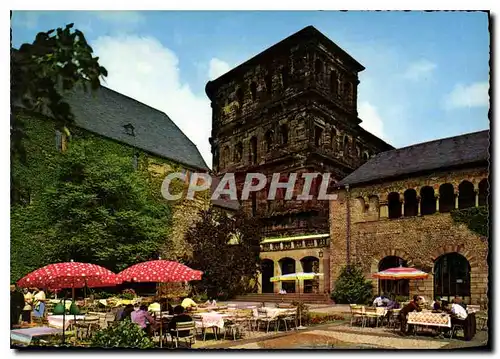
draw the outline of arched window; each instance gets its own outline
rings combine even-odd
[[[364,161],[368,161],[369,159],[369,154],[366,152],[364,152],[363,155],[363,159]]]
[[[302,267],[304,273],[319,273],[319,258],[308,256],[301,259]],[[303,293],[318,293],[318,284],[319,284],[317,279],[313,280],[304,280]]]
[[[475,193],[473,184],[470,182],[465,180],[460,183],[458,190],[459,192],[458,205],[459,209],[463,209],[468,208],[475,207]]]
[[[265,141],[266,151],[267,153],[271,151],[273,143],[273,132],[270,130],[268,130],[265,135]]]
[[[254,82],[253,81],[250,85],[250,89],[253,102],[254,101],[257,99],[257,84]]]
[[[330,74],[330,90],[335,99],[336,98],[338,94],[338,76],[336,72],[337,71],[332,70]]]
[[[400,197],[399,193],[395,192],[391,192],[388,196],[388,214],[390,219],[400,218],[402,213],[401,212],[401,206]]]
[[[272,76],[271,74],[267,74],[265,77],[265,81],[266,89],[267,93],[270,94],[272,93],[272,85],[273,83]]]
[[[230,150],[228,146],[224,146],[223,148],[222,155],[222,166],[225,167],[229,165],[230,163]]]
[[[488,180],[485,178],[480,181],[478,187],[478,205],[481,206],[486,206],[488,205],[488,201],[489,185]]]
[[[347,135],[345,135],[343,139],[343,147],[344,155],[348,154],[349,152],[349,145],[350,147],[349,139]]]
[[[355,210],[356,214],[361,215],[359,214],[364,214],[366,209],[365,202],[363,198],[364,197],[357,197],[355,200]]]
[[[318,147],[322,145],[322,139],[323,129],[320,127],[319,126],[315,126],[314,138],[315,146],[319,146]]]
[[[256,164],[257,162],[257,154],[258,156],[257,149],[257,139],[255,136],[250,139],[250,163],[252,164]]]
[[[421,202],[421,215],[427,215],[432,214],[436,212],[436,200],[433,187],[429,186],[423,186],[420,192]]]
[[[375,219],[378,219],[379,215],[379,200],[378,196],[374,196],[374,195],[369,197],[369,202],[368,211],[370,215],[370,216],[374,216],[378,217]]]
[[[338,134],[336,129],[334,127],[331,132],[331,146],[333,151],[336,151],[337,149],[337,138]]]
[[[315,64],[315,71],[316,77],[318,77],[322,75],[323,71],[323,63],[320,59],[316,59]]]
[[[466,303],[470,301],[470,265],[465,257],[458,253],[454,252],[440,256],[435,262],[434,267],[434,296],[439,297],[443,300],[451,301],[456,296],[462,297]]]
[[[236,162],[240,162],[242,158],[243,150],[243,146],[241,142],[239,142],[235,147],[235,149],[233,161]]]
[[[294,273],[296,272],[296,265],[295,260],[291,258],[285,257],[286,258],[282,258],[279,262],[282,275]],[[286,282],[281,282],[282,289],[286,290],[287,293],[295,293],[295,281],[292,282],[288,281],[284,281]]]
[[[361,156],[361,148],[357,143],[355,147],[356,149],[356,156],[360,158]]]
[[[281,71],[281,80],[283,89],[284,89],[288,88],[289,84],[289,71],[288,67],[283,67]]]
[[[280,127],[280,136],[281,144],[286,145],[288,142],[288,127],[286,124],[282,124]]]
[[[262,293],[273,293],[274,289],[274,283],[270,281],[270,278],[274,276],[274,263],[272,260],[268,259],[263,259],[261,262],[262,284]]]
[[[409,280],[404,279],[400,280],[379,280],[379,295],[387,294],[392,294],[400,296],[409,296]],[[379,262],[378,269],[380,271],[386,270],[392,268],[403,267],[407,267],[407,262],[402,258],[395,256],[386,256]]]
[[[405,217],[416,216],[418,213],[418,204],[416,191],[413,189],[407,189],[404,193],[404,215]]]
[[[450,212],[451,210],[455,208],[455,198],[454,189],[453,185],[449,183],[444,183],[446,184],[442,184],[439,188],[439,212],[442,213]]]

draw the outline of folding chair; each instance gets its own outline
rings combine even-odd
[[[182,340],[186,341],[189,340],[189,346],[191,347],[193,343],[196,343],[196,336],[195,338],[196,330],[195,324],[194,320],[189,322],[177,322],[176,325],[174,332],[175,333],[172,338],[175,343],[176,348],[178,348],[179,341]],[[179,336],[179,334],[184,333],[185,333],[188,332],[188,335],[183,336]]]

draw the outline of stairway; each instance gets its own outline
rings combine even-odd
[[[328,304],[333,303],[328,295],[321,294],[305,293],[301,293],[300,296],[296,293],[288,293],[284,295],[277,294],[273,293],[252,293],[248,294],[235,297],[232,301],[253,302],[284,302],[288,303],[300,300],[305,303],[318,304]]]

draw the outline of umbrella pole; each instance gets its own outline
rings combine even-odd
[[[63,300],[63,305],[64,309],[63,312],[63,326],[62,341],[63,346],[65,343],[65,313],[66,309],[65,305],[66,295],[65,293]]]
[[[163,325],[162,314],[161,301],[162,287],[160,282],[160,316],[159,320],[160,324],[160,348],[162,348],[163,338],[162,333]]]

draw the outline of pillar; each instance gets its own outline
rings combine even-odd
[[[455,209],[458,209],[459,207],[459,193],[458,190],[455,196]]]
[[[387,201],[384,201],[379,203],[380,216],[381,220],[383,218],[388,218],[388,205]]]
[[[417,215],[420,216],[421,216],[421,197],[419,197],[421,196],[417,197],[417,208],[418,210]]]
[[[321,259],[318,254],[319,266],[319,273],[323,273],[323,277],[319,277],[319,286],[318,291],[319,289],[319,294],[323,294],[325,290],[326,270],[325,272],[326,263],[325,258],[325,254],[323,251],[323,256]]]
[[[278,261],[274,261],[274,272],[273,276],[278,276],[281,274],[281,270],[280,265]],[[279,293],[280,288],[281,290],[281,286],[280,282],[274,282],[273,285],[273,292],[275,293]]]
[[[296,289],[296,293],[299,293],[300,290],[301,295],[304,291],[304,282],[302,279],[297,281],[295,291]],[[302,263],[300,260],[295,260],[295,272],[303,272],[303,268]]]
[[[436,198],[436,213],[440,212],[439,211],[439,195],[438,195],[434,198]]]
[[[479,205],[479,191],[477,190],[475,190],[475,207],[478,207]]]
[[[404,201],[401,201],[401,217],[404,217]]]

